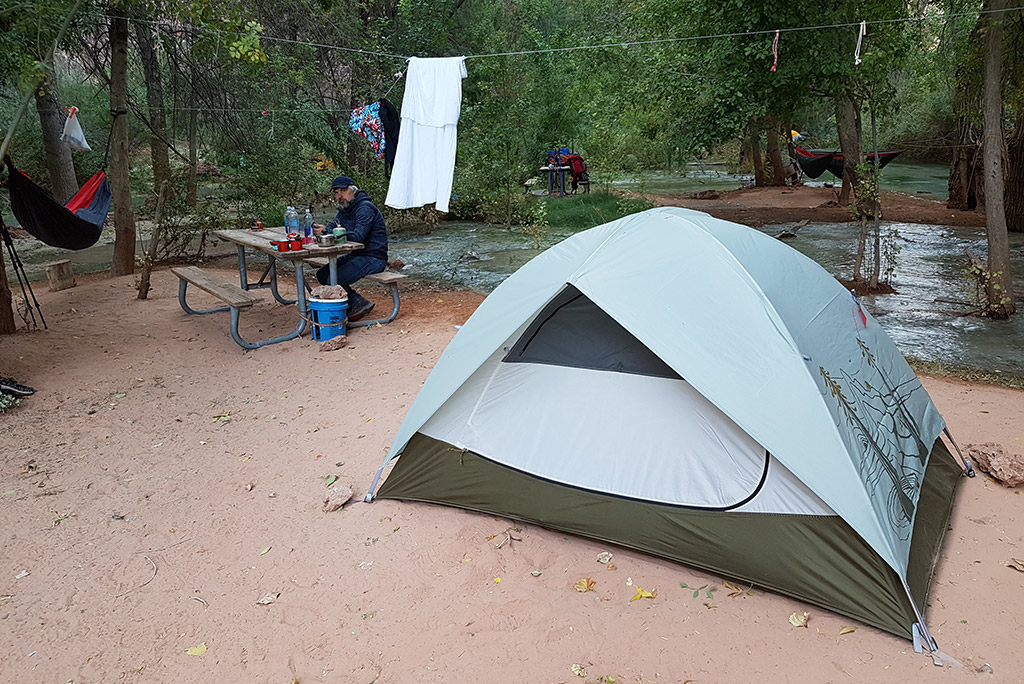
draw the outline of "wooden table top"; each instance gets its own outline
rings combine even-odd
[[[288,251],[280,252],[274,249],[270,241],[284,239],[283,227],[279,229],[265,229],[261,231],[254,231],[247,229],[215,230],[212,234],[221,239],[248,247],[284,260],[300,260],[313,257],[327,257],[352,252],[363,248],[363,243],[349,241],[341,242],[329,247],[312,246],[296,251]]]

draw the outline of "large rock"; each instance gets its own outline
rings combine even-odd
[[[1015,453],[1009,454],[1000,445],[991,443],[976,445],[966,445],[967,457],[977,468],[1010,487],[1014,487],[1024,484],[1024,456]]]

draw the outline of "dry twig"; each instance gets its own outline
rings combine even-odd
[[[167,550],[176,546],[187,542],[196,538],[193,536],[180,541],[165,547],[159,549],[153,550],[148,551],[148,553],[155,553]]]
[[[153,566],[153,575],[145,582],[138,586],[128,590],[119,594],[114,595],[114,599],[115,598],[121,597],[135,590],[143,587],[150,583],[155,577],[157,573],[157,567],[156,563],[149,558],[149,556],[145,556],[146,560],[148,560]]]
[[[505,539],[498,543],[495,548],[499,549],[507,543],[511,546],[511,541],[522,541],[522,539],[511,535],[511,531],[519,531],[519,528],[510,527],[505,530]]]

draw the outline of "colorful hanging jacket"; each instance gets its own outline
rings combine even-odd
[[[378,159],[384,159],[386,145],[384,131],[384,126],[380,118],[380,102],[375,102],[365,106],[355,108],[352,112],[349,124],[353,132],[364,137],[368,140]]]

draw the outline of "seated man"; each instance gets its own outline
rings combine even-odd
[[[338,212],[334,220],[326,226],[313,223],[314,233],[332,232],[336,227],[345,228],[347,240],[364,243],[363,249],[337,256],[337,282],[344,287],[348,295],[348,320],[357,321],[373,310],[374,304],[353,290],[350,285],[368,274],[381,272],[386,269],[388,256],[388,238],[384,218],[365,191],[360,190],[348,176],[338,176],[332,183],[334,198],[339,203]],[[317,279],[322,284],[329,284],[329,266],[324,266],[317,271]]]

